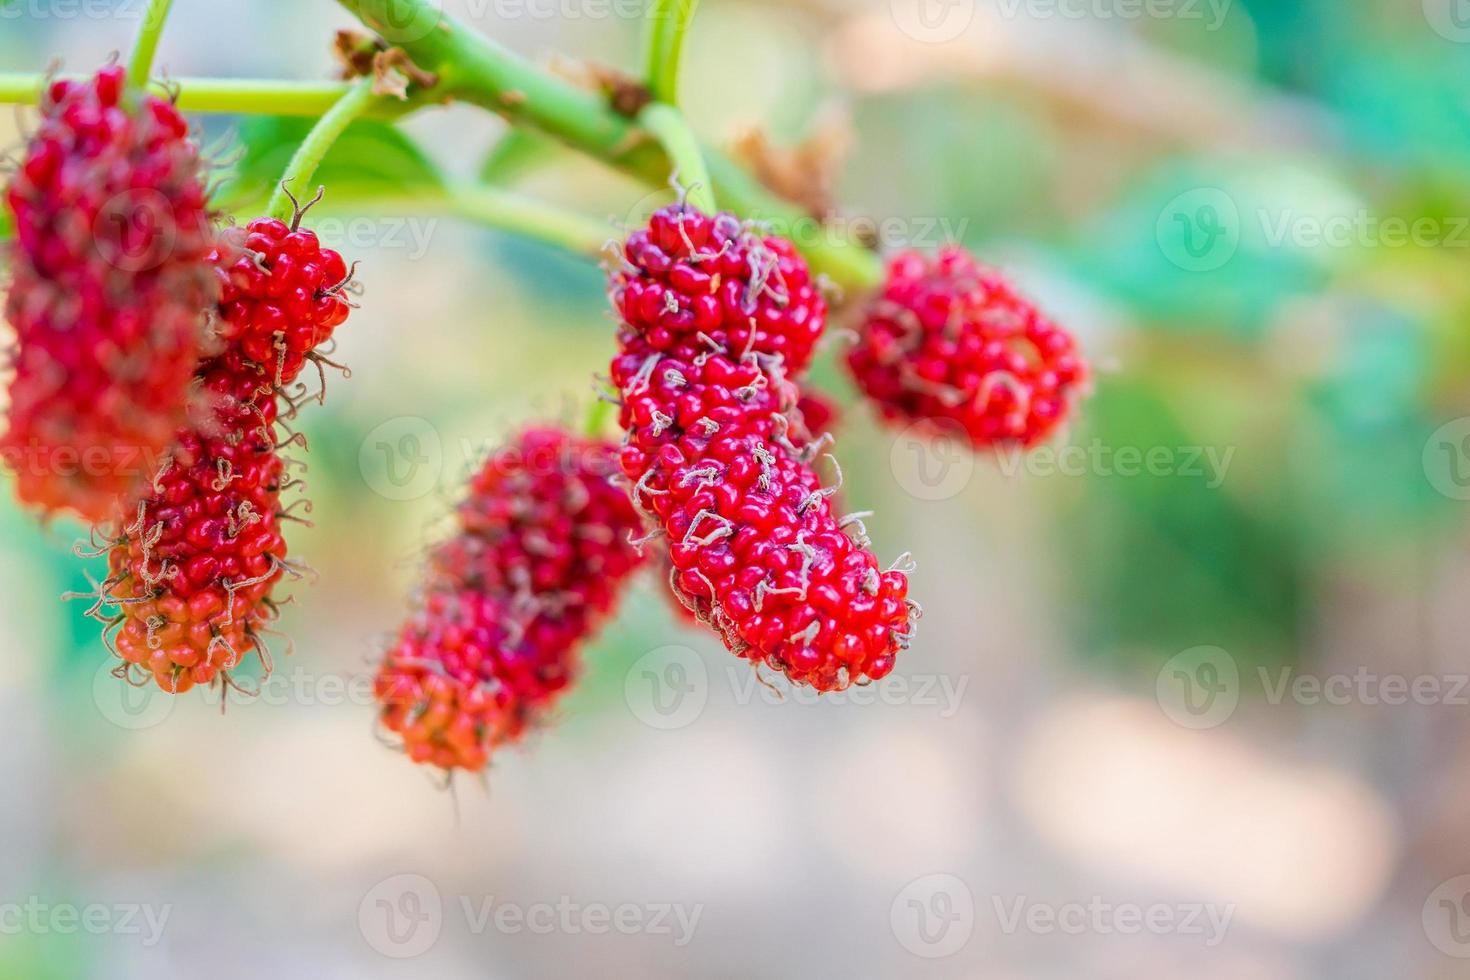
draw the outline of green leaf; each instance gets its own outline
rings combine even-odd
[[[334,185],[350,188],[354,194],[392,194],[398,196],[443,186],[443,178],[435,165],[409,137],[391,124],[374,120],[354,120],[328,152],[314,176],[313,184],[327,187],[329,195]],[[291,117],[253,117],[242,124],[239,141],[244,153],[217,197],[224,207],[268,198],[295,151],[310,130],[314,120]]]

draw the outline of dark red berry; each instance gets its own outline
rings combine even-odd
[[[137,494],[160,464],[186,412],[186,395],[199,358],[206,310],[213,304],[216,286],[207,263],[212,229],[199,155],[182,117],[170,103],[139,92],[122,99],[123,69],[112,65],[86,81],[55,81],[42,101],[42,118],[4,198],[14,218],[15,240],[8,253],[13,272],[5,312],[16,333],[8,428],[0,442],[0,454],[16,475],[17,496],[49,513],[68,510],[94,522],[111,517],[114,505]]]
[[[482,770],[495,746],[517,739],[528,724],[543,717],[576,673],[578,648],[611,609],[641,558],[632,540],[642,526],[624,488],[618,485],[615,448],[552,429],[531,429],[492,455],[472,480],[457,513],[458,532],[432,553],[423,603],[407,623],[379,671],[376,684],[384,727],[400,735],[412,759],[446,769]]]
[[[932,257],[911,251],[892,260],[882,293],[870,304],[847,362],[860,387],[890,421],[958,425],[976,448],[1009,445],[1032,446],[1045,440],[1062,424],[1086,387],[1090,373],[1071,336],[1018,294],[1000,273],[980,265],[963,249],[950,246]]]

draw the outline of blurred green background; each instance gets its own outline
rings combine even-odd
[[[466,106],[417,114],[398,135],[356,126],[325,166],[320,232],[360,267],[364,291],[335,356],[353,368],[306,417],[314,523],[290,540],[321,577],[294,587],[274,685],[258,703],[120,701],[84,603],[58,601],[99,569],[71,553],[77,526],[44,526],[1,502],[0,977],[386,976],[951,977],[1470,977],[1470,693],[1467,678],[1470,463],[1470,3],[1459,0],[846,0],[705,0],[689,41],[685,86],[695,128],[721,143],[760,127],[780,146],[820,131],[847,147],[836,185],[846,215],[898,219],[885,248],[959,241],[1010,272],[1078,337],[1097,368],[1096,389],[1065,436],[1030,457],[979,458],[877,423],[841,373],[835,337],[814,375],[845,407],[837,449],[882,559],[914,552],[913,593],[927,608],[916,644],[869,702],[769,696],[713,639],[677,626],[651,577],[586,652],[586,676],[545,732],[449,795],[375,739],[363,679],[406,607],[421,554],[477,457],[526,420],[580,421],[613,346],[599,270],[556,251],[431,213],[387,217],[332,204],[332,189],[384,179],[473,179],[505,126]],[[325,78],[333,30],[351,22],[328,0],[177,1],[158,59],[169,74]],[[517,50],[574,73],[574,59],[636,65],[639,23],[607,0],[445,0],[444,7]],[[17,0],[0,6],[0,71],[87,70],[128,44],[141,2]],[[474,916],[487,897],[498,903],[700,907],[688,943],[655,930],[513,929]],[[513,183],[620,227],[648,191],[568,153],[555,153]],[[259,199],[303,122],[209,117],[203,133],[244,148],[225,200]],[[95,932],[15,923],[36,905],[169,910],[155,941],[109,923]],[[1098,901],[1114,909],[1073,930],[1010,917],[1017,900],[1057,912]],[[433,942],[421,950],[376,919],[379,900],[406,914],[432,906]],[[1230,919],[1218,943],[1181,921],[1194,905]],[[1165,928],[1126,929],[1120,907],[1173,911]],[[4,143],[21,143],[25,112],[0,120]],[[1392,677],[1421,693],[1394,697]]]

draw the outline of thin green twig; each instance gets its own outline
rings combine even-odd
[[[138,32],[128,62],[127,83],[134,88],[142,88],[147,85],[161,34],[172,5],[172,0],[150,0]]]
[[[290,192],[291,185],[301,190],[309,184],[318,166],[332,145],[353,120],[360,116],[373,97],[371,79],[360,79],[318,120],[294,154],[271,198],[266,214],[283,220],[292,217],[296,208]]]
[[[690,204],[707,213],[714,213],[716,207],[712,181],[698,142],[681,113],[671,105],[656,102],[646,106],[639,116],[639,123],[659,141],[673,165],[672,178],[685,194]]]
[[[699,0],[651,0],[645,34],[645,81],[654,100],[677,106],[679,72],[685,37]]]

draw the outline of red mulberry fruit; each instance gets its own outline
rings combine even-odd
[[[902,253],[891,262],[883,291],[866,311],[857,342],[848,353],[847,362],[859,386],[889,420],[958,424],[976,448],[1008,445],[1033,446],[1045,440],[1062,424],[1088,383],[1089,371],[1071,336],[1016,293],[1002,274],[980,265],[961,248],[948,247],[932,257],[915,252]]]
[[[791,242],[757,234],[726,212],[712,218],[688,207],[670,207],[655,212],[648,226],[629,235],[623,250],[624,267],[614,276],[613,307],[652,352],[669,352],[703,334],[711,345],[738,358],[748,353],[781,357],[788,376],[796,376],[806,369],[826,322],[826,301]]]
[[[635,259],[613,274],[611,290],[615,308],[626,312],[611,373],[622,400],[620,421],[628,436],[620,459],[637,501],[666,533],[673,569],[670,583],[701,620],[716,628],[731,651],[824,692],[886,676],[911,635],[914,607],[908,600],[905,572],[880,569],[861,532],[856,539],[847,532],[856,522],[835,516],[830,500],[836,488],[823,488],[812,463],[823,442],[802,443],[804,426],[793,420],[800,393],[788,379],[787,353],[794,351],[801,367],[824,326],[821,306],[810,306],[798,345],[772,333],[714,334],[683,305],[691,294],[664,289],[650,277],[648,260]],[[680,262],[713,284],[733,242],[742,236],[729,215],[712,219],[680,205],[656,213],[648,230],[631,235],[626,252],[632,258],[650,243],[692,242]],[[805,267],[784,242],[767,242],[770,252],[787,256],[781,278],[789,282],[807,282]],[[646,301],[629,300],[631,296],[658,296],[666,305],[658,317],[644,316]]]
[[[276,406],[273,391],[224,362],[214,362],[201,373],[203,395],[195,423],[182,433],[168,465],[156,477],[148,494],[111,549],[103,602],[117,606],[115,652],[124,662],[124,675],[135,665],[145,668],[163,689],[177,694],[227,676],[253,648],[268,663],[259,642],[259,629],[275,616],[270,593],[285,569],[286,547],[281,528],[284,467],[273,440]]]
[[[6,314],[16,334],[8,429],[0,443],[0,453],[15,472],[19,498],[49,513],[67,509],[95,522],[111,517],[114,504],[140,491],[165,454],[186,413],[186,396],[200,356],[204,321],[216,288],[207,263],[212,230],[199,154],[182,117],[170,103],[139,92],[134,109],[122,102],[123,71],[114,65],[89,80],[53,82],[42,101],[42,120],[5,195],[16,225]]]
[[[495,746],[518,739],[529,723],[542,718],[576,673],[578,647],[610,610],[641,558],[631,539],[642,526],[625,490],[617,484],[616,449],[550,429],[532,429],[493,455],[473,478],[457,514],[458,533],[431,555],[425,600],[406,625],[378,673],[376,684],[384,727],[400,735],[412,760],[449,769],[482,770]]]
[[[251,221],[244,229],[228,229],[222,236],[213,258],[220,282],[220,314],[216,328],[220,340],[262,369],[279,386],[297,379],[308,357],[331,337],[335,329],[346,320],[350,308],[345,289],[349,271],[340,253],[322,247],[314,233],[268,217]]]

